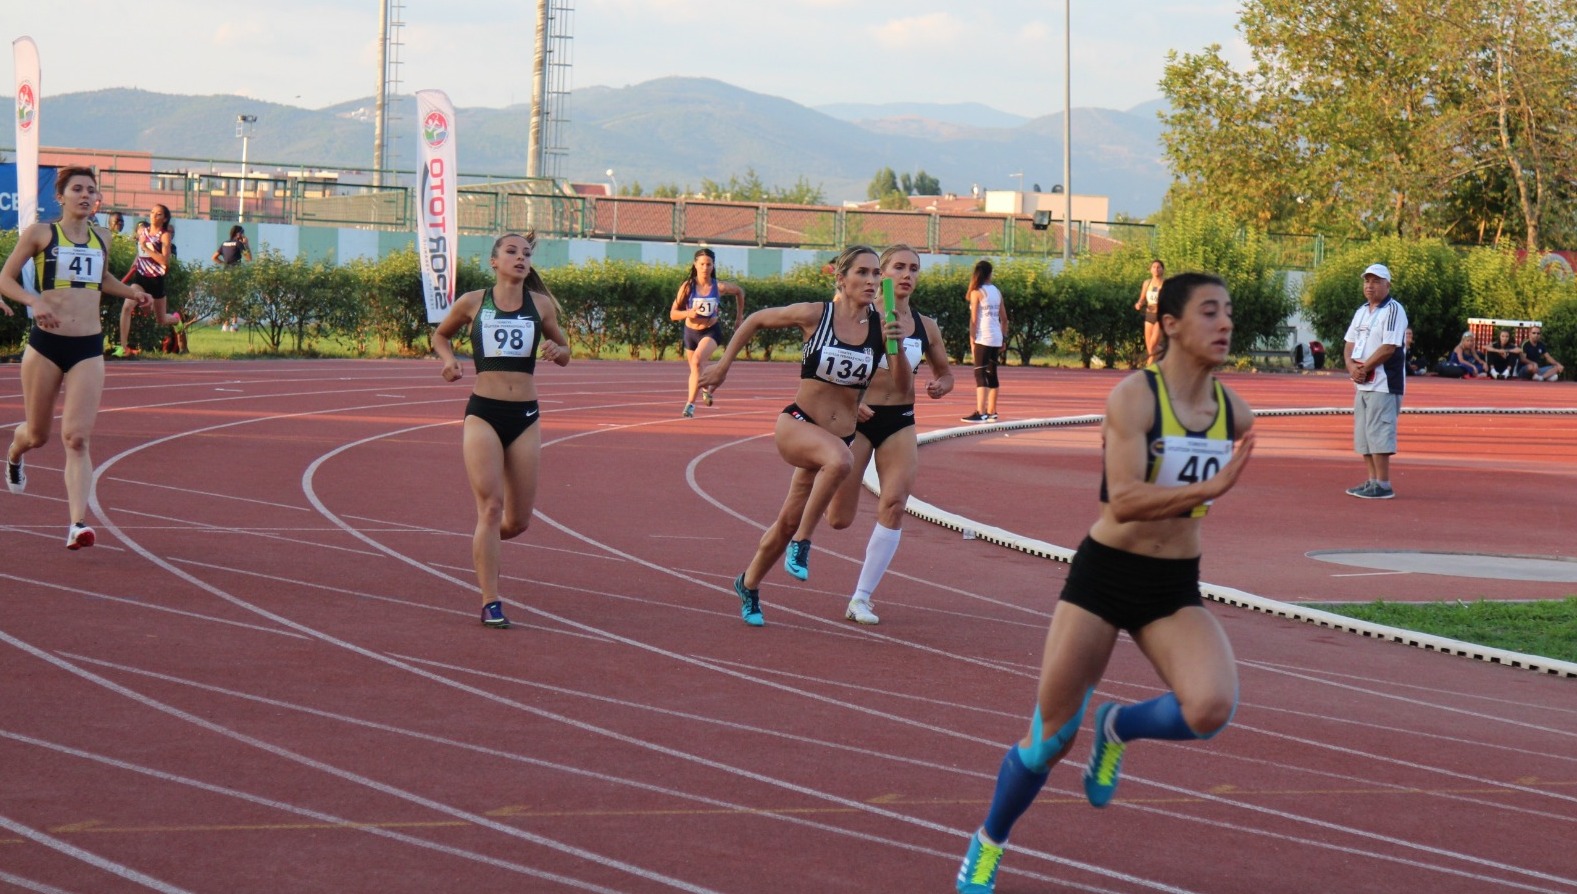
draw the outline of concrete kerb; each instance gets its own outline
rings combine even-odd
[[[1577,663],[1514,652],[1355,619],[1312,608],[1298,606],[1232,588],[1201,582],[1201,596],[1221,603],[1341,631],[1481,661],[1565,677],[1577,677]],[[950,512],[911,496],[905,510],[915,517],[976,539],[1053,561],[1070,562],[1075,550],[1027,537]],[[1052,417],[956,427],[922,434],[916,440],[920,446],[950,439],[1017,430],[1038,429],[1102,423],[1104,414]],[[1465,407],[1461,408],[1403,408],[1402,413],[1425,415],[1577,415],[1577,408],[1515,408]],[[1256,409],[1255,417],[1335,415],[1352,415],[1351,407]],[[874,460],[864,469],[863,485],[873,493],[880,493]]]

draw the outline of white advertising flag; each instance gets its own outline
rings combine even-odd
[[[416,194],[418,206],[416,241],[421,267],[422,282],[429,324],[440,322],[454,300],[457,250],[457,230],[455,120],[452,103],[442,90],[420,90],[417,94],[420,151]]]
[[[40,89],[40,63],[36,45],[32,39],[24,36],[13,41],[15,77],[16,130],[18,231],[37,222]]]

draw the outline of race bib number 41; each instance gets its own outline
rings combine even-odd
[[[56,253],[56,275],[57,279],[80,283],[96,284],[101,281],[103,272],[103,253],[101,249],[72,246],[59,246]]]
[[[520,358],[529,357],[535,338],[535,322],[530,319],[491,319],[483,321],[482,327],[484,356]]]

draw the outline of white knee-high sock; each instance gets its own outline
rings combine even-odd
[[[874,527],[868,543],[864,560],[855,591],[854,598],[869,601],[881,579],[886,572],[895,554],[901,539],[901,529],[887,528],[878,523]]]

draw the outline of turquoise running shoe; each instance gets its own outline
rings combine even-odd
[[[960,894],[993,894],[996,872],[1005,848],[981,840],[980,833],[972,834],[970,845],[956,878],[956,891]]]
[[[1083,776],[1084,789],[1089,803],[1098,808],[1106,806],[1112,798],[1118,783],[1121,765],[1126,745],[1108,734],[1108,716],[1119,707],[1114,703],[1106,703],[1099,707],[1095,716],[1094,731],[1095,738],[1089,763]]]
[[[764,620],[760,610],[758,589],[749,589],[744,586],[744,576],[742,572],[734,582],[734,588],[741,601],[741,616],[747,625],[759,627],[764,625]]]
[[[785,553],[784,566],[789,574],[799,580],[803,581],[808,579],[808,559],[811,543],[809,539],[803,540],[791,540]]]

